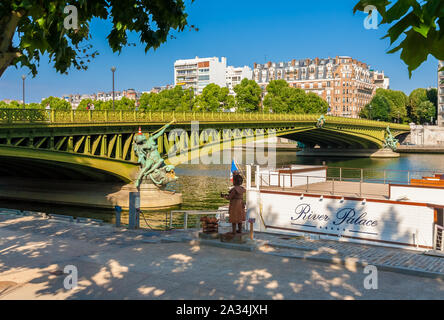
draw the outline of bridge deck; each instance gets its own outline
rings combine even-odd
[[[261,187],[261,190],[266,190],[293,193],[324,195],[331,195],[349,197],[367,198],[383,200],[389,199],[389,188],[388,184],[377,183],[340,181],[326,181],[328,182],[316,183],[293,187],[268,187],[270,186]]]

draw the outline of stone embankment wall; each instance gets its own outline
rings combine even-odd
[[[433,146],[441,148],[444,148],[444,127],[432,126],[426,126],[411,124],[410,142],[415,145],[422,146]]]

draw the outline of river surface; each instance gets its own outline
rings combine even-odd
[[[190,165],[181,165],[176,168],[176,173],[179,178],[179,182],[175,187],[178,191],[183,193],[183,203],[180,209],[189,210],[196,210],[215,209],[228,203],[219,196],[221,192],[227,192],[230,186],[229,176],[231,164],[212,164],[208,165],[198,164]],[[406,154],[399,158],[387,159],[320,157],[297,157],[294,152],[277,152],[276,161],[276,167],[281,167],[293,164],[316,165],[326,165],[330,167],[357,168],[375,169],[380,170],[433,171],[444,173],[444,155]],[[69,215],[95,218],[114,223],[114,210],[106,210],[77,207],[9,201],[0,201],[0,207]],[[167,213],[165,212],[158,212],[159,216]],[[245,151],[243,157],[245,163]]]

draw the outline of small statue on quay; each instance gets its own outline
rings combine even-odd
[[[323,128],[325,124],[326,120],[324,115],[321,115],[319,119],[317,121],[316,127],[319,128]]]
[[[237,233],[242,234],[243,222],[246,221],[246,215],[245,204],[243,200],[244,194],[246,191],[242,185],[243,181],[243,178],[237,170],[233,174],[233,187],[228,194],[221,194],[221,197],[226,199],[230,201],[229,208],[229,221],[232,225],[232,230],[231,234],[235,234]],[[236,232],[236,225],[239,228]]]
[[[151,183],[159,187],[162,187],[169,183],[177,180],[178,179],[175,175],[174,171],[175,167],[172,165],[166,165],[158,150],[158,146],[156,140],[163,135],[165,131],[174,121],[162,127],[158,132],[147,137],[139,131],[139,134],[134,136],[133,147],[139,163],[141,167],[135,184],[138,189],[142,183]]]

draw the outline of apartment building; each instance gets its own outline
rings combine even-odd
[[[102,101],[113,101],[113,95],[112,91],[110,92],[99,92],[91,94],[71,94],[62,96],[62,98],[70,103],[73,109],[77,109],[77,108],[82,100],[86,100],[88,99]],[[140,93],[136,92],[133,88],[121,91],[114,91],[114,100],[121,100],[124,96],[137,102],[140,97]]]
[[[373,82],[377,88],[388,89],[390,89],[390,78],[386,76],[385,75],[383,70],[382,72],[371,70],[371,77],[373,80]]]
[[[438,124],[440,127],[444,127],[444,71],[439,71],[440,69],[444,67],[444,61],[439,61],[438,76]]]
[[[213,83],[223,87],[229,88],[230,94],[235,95],[233,88],[241,82],[245,78],[252,80],[253,70],[247,66],[239,67],[227,66],[227,59],[224,57],[219,58],[215,57],[209,58],[201,58],[197,57],[193,59],[177,60],[174,64],[174,80],[175,85],[180,85],[185,89],[192,88],[196,94],[201,94],[203,90],[208,84]]]
[[[193,59],[177,60],[174,64],[174,81],[175,85],[180,85],[185,89],[193,89],[196,94],[200,94],[208,84],[213,83],[222,87],[226,87],[226,77],[227,59],[223,56],[219,61],[219,57],[203,58],[197,57]]]
[[[68,94],[70,95],[66,95],[62,96],[62,98],[71,104],[72,109],[77,109],[77,108],[80,103],[82,99],[82,98],[87,99],[91,99],[95,100],[94,97],[94,95],[88,95],[72,94]]]
[[[250,81],[253,77],[253,72],[251,68],[247,66],[242,67],[238,67],[228,66],[226,69],[226,85],[229,89],[231,95],[235,95],[234,88],[236,85],[240,84],[243,79],[246,78]]]
[[[315,93],[327,101],[330,107],[329,112],[330,115],[355,118],[359,118],[359,113],[371,100],[376,90],[380,86],[389,86],[389,79],[385,80],[383,73],[372,71],[368,65],[364,63],[347,56],[336,56],[338,57],[323,59],[317,58],[313,59],[293,60],[286,62],[275,63],[271,62],[264,64],[254,64],[253,79],[265,90],[268,83],[272,80],[284,79],[293,87],[302,89],[306,91]],[[375,76],[378,80],[378,87],[375,83]],[[379,79],[382,73],[383,78]]]
[[[153,87],[150,91],[146,92],[141,92],[144,93],[159,93],[165,90],[168,90],[174,88],[174,85],[170,84],[168,84],[164,86],[159,86]]]

